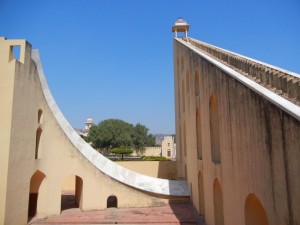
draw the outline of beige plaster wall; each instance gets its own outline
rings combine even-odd
[[[118,162],[118,164],[124,167],[137,172],[140,173],[150,176],[160,178],[167,179],[171,179],[173,180],[177,179],[176,162],[174,161],[126,161],[122,162]]]
[[[134,156],[161,156],[161,147],[146,147],[146,149],[142,151],[138,151],[134,150],[135,151],[131,154]]]
[[[296,179],[300,173],[300,122],[224,72],[205,59],[174,39],[174,68],[175,84],[177,148],[178,176],[188,180],[192,194],[192,201],[198,210],[205,218],[207,224],[215,224],[219,221],[216,203],[222,198],[223,204],[224,225],[245,225],[244,207],[247,196],[254,194],[260,201],[266,213],[269,224],[300,224],[300,179]],[[213,93],[217,97],[218,107],[219,133],[218,137],[220,149],[220,162],[213,162],[211,149],[210,102]],[[197,107],[200,113],[200,122],[201,138],[197,140],[196,117]],[[214,194],[214,181],[219,181],[221,188],[221,194]],[[202,154],[200,158],[197,152],[197,142],[201,144]],[[198,175],[200,171],[203,176],[203,185],[199,185]],[[200,93],[197,97],[194,91],[197,84],[200,88]],[[196,84],[195,73],[199,73],[199,83]],[[199,189],[204,191],[202,198]],[[200,204],[204,204],[204,209],[201,210]]]
[[[62,192],[74,192],[75,190],[76,181],[76,177],[75,175],[71,175],[67,177],[63,180],[62,185]]]
[[[1,105],[0,128],[0,150],[0,175],[1,179],[0,186],[0,224],[4,224],[5,212],[6,201],[7,181],[8,165],[9,153],[11,122],[12,112],[13,92],[14,80],[14,76],[8,76],[15,71],[15,60],[9,61],[11,52],[9,47],[4,44],[4,38],[0,38],[0,47],[1,51],[0,58],[0,101]]]

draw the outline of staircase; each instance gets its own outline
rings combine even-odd
[[[189,38],[188,42],[201,51],[207,54],[211,57],[215,59],[241,74],[273,92],[281,96],[291,102],[299,106],[300,106],[300,76],[297,74],[277,68],[267,64],[245,57],[229,51],[227,51],[191,38]]]

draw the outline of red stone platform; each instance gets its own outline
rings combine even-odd
[[[81,212],[80,209],[76,208],[69,209],[62,211],[61,215],[57,216],[51,216],[44,219],[40,219],[34,218],[28,223],[34,225],[57,224],[57,225],[62,224],[79,224],[83,225],[96,224],[153,224],[176,225],[174,224],[187,225],[195,224],[198,225],[205,225],[202,218],[201,218],[193,206],[190,202],[181,202],[172,202],[163,206],[156,207],[138,208],[111,208],[103,210],[95,211]]]

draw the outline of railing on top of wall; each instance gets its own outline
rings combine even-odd
[[[245,76],[251,79],[279,95],[299,106],[300,106],[300,76],[278,68],[270,66],[266,64],[258,62],[242,56],[204,43],[193,39],[189,38],[188,42],[200,50],[201,50],[208,54],[212,57],[225,64],[229,67],[235,70]]]

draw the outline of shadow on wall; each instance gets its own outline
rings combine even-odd
[[[81,208],[82,191],[83,185],[83,181],[81,177],[75,175],[71,175],[67,177],[66,177],[62,183],[61,200],[61,211],[68,209],[75,208]]]
[[[160,178],[164,179],[177,180],[177,172],[176,161],[159,161],[158,164],[158,172],[157,177]]]

